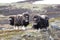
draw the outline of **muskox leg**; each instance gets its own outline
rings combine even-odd
[[[16,26],[14,26],[14,29],[16,29]]]
[[[21,28],[21,26],[19,26],[19,31]]]
[[[18,28],[18,26],[15,26],[16,31]]]
[[[36,31],[40,32],[41,29],[40,28]]]
[[[22,29],[23,30],[27,29],[23,26]]]
[[[19,27],[18,25],[18,29],[19,31]]]
[[[14,26],[14,29],[16,29],[16,26]]]
[[[17,29],[16,25],[15,28],[16,29]]]
[[[18,29],[19,29],[20,31],[21,27],[20,25]]]

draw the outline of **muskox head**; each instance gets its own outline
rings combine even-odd
[[[29,22],[29,14],[27,13],[23,13],[24,20],[27,22]]]
[[[10,25],[12,25],[13,27],[14,23],[14,16],[10,16],[12,17],[9,17]]]
[[[33,22],[38,23],[40,20],[40,16],[39,15],[35,15],[33,18]]]

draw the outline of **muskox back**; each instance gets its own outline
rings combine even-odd
[[[20,15],[17,15],[14,21],[15,26],[22,26],[23,24],[23,17],[20,13]]]
[[[40,16],[41,24],[42,29],[43,28],[47,28],[49,25],[49,19],[47,15],[42,15]]]

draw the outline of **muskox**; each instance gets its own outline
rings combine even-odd
[[[33,18],[34,23],[33,26],[34,29],[41,29],[45,28],[45,29],[49,26],[48,17],[45,15],[35,15]]]
[[[10,20],[10,25],[14,25],[16,28],[16,25],[19,29],[19,26],[26,27],[28,24],[29,26],[29,14],[23,13],[25,14],[17,14],[19,15],[8,17],[12,20]]]
[[[24,15],[23,13],[23,18],[24,16],[23,20],[23,24],[26,28],[28,24],[29,26],[29,14],[25,13]]]
[[[35,29],[39,29],[41,25],[39,25],[40,23],[39,24],[40,20],[40,16],[39,15],[35,15],[33,18],[33,28]]]

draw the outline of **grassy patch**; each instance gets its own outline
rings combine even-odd
[[[23,32],[24,31],[16,30],[10,30],[12,31],[8,30],[10,31],[6,30],[8,31],[0,31],[0,37],[6,37],[11,35],[22,34]]]
[[[49,22],[54,22],[56,20],[60,20],[60,17],[55,17],[57,18],[53,18],[49,19]]]

